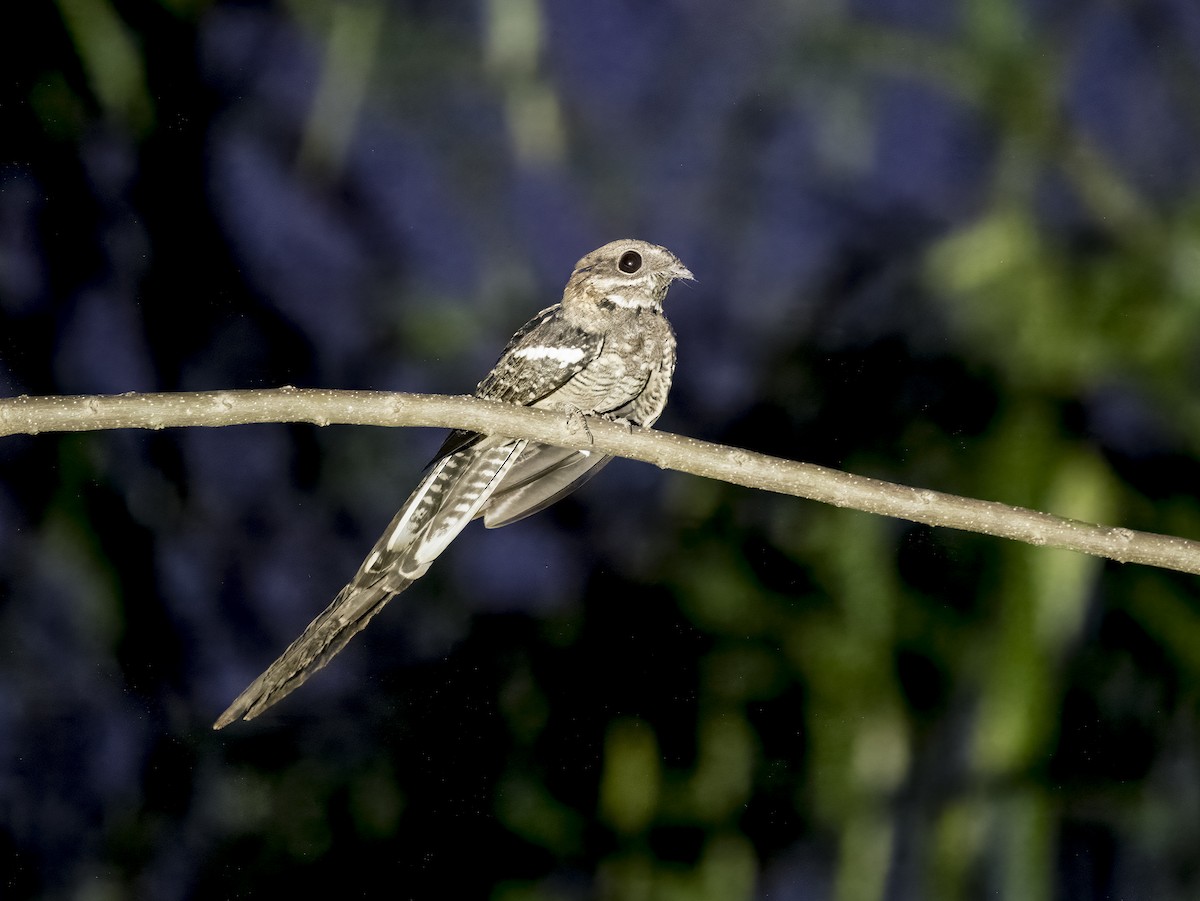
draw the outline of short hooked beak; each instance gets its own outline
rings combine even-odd
[[[693,273],[685,266],[680,262],[677,259],[674,264],[667,270],[672,279],[680,279],[694,281],[695,279]]]

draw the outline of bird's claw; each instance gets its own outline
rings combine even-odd
[[[569,431],[573,434],[578,434],[580,426],[587,435],[590,444],[594,444],[594,439],[591,433],[587,420],[587,414],[579,407],[573,406],[568,410],[567,417],[567,424]]]

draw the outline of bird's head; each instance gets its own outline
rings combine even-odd
[[[693,280],[694,276],[673,253],[663,247],[634,239],[624,239],[609,243],[587,254],[577,263],[564,294],[564,304],[574,297],[583,297],[595,303],[607,304],[623,309],[660,308],[670,285],[676,279]]]

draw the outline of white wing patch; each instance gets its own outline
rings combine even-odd
[[[574,347],[552,346],[542,345],[522,348],[514,352],[512,356],[529,360],[552,360],[563,366],[570,366],[582,360],[586,353],[585,349]]]

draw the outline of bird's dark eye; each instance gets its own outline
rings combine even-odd
[[[641,267],[643,262],[640,254],[634,251],[626,251],[620,258],[618,262],[618,268],[623,272],[629,274],[637,272]]]

